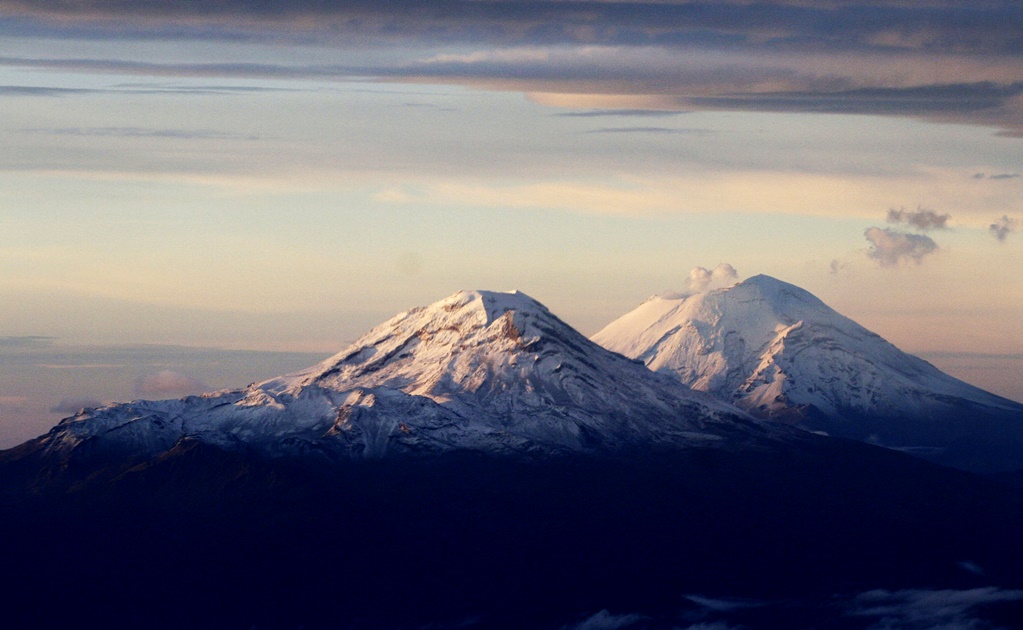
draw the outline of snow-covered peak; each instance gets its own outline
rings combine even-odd
[[[798,309],[804,309],[811,312],[826,313],[831,310],[819,299],[809,292],[797,286],[766,275],[761,274],[752,277],[727,289],[721,289],[716,293],[730,292],[735,299],[746,297],[763,300],[773,308],[780,312]]]
[[[98,451],[155,455],[187,437],[228,449],[242,448],[272,455],[315,453],[332,458],[369,457],[464,449],[498,453],[616,452],[624,448],[665,446],[679,448],[727,441],[734,435],[758,440],[772,433],[733,406],[683,386],[674,379],[652,373],[642,365],[600,347],[557,318],[541,304],[521,292],[462,291],[430,305],[406,311],[377,326],[339,354],[307,370],[236,390],[176,401],[137,402],[111,406],[64,420],[42,441],[46,449],[61,456]]]
[[[279,393],[293,393],[312,386],[336,391],[353,388],[392,388],[464,411],[466,406],[493,408],[522,408],[549,405],[578,405],[585,408],[617,407],[619,390],[633,386],[645,399],[664,401],[665,392],[651,390],[646,369],[600,347],[552,314],[546,307],[522,292],[461,291],[428,306],[407,311],[376,327],[339,354],[302,373],[266,382],[262,388]],[[668,394],[723,410],[719,402],[683,388]]]
[[[548,315],[550,314],[546,307],[531,297],[518,290],[507,292],[477,290],[475,291],[461,291],[441,302],[447,302],[453,300],[464,300],[464,304],[471,307],[481,306],[485,311],[490,322],[510,311],[520,313],[543,314]]]
[[[607,348],[642,361],[655,371],[687,371],[686,381],[697,390],[716,391],[713,382],[731,357],[725,357],[725,337],[729,337],[729,352],[737,340],[757,340],[757,349],[784,331],[798,325],[811,324],[857,328],[859,334],[870,335],[868,331],[832,310],[810,293],[800,288],[765,275],[758,275],[734,286],[685,296],[654,296],[610,324],[593,336],[593,340]],[[690,379],[695,369],[701,376]]]
[[[811,428],[885,442],[885,432],[890,429],[891,443],[906,444],[927,431],[914,434],[895,422],[876,426],[877,419],[902,419],[906,422],[938,422],[937,417],[950,419],[941,430],[944,439],[952,435],[954,419],[969,414],[1022,414],[1023,406],[988,393],[945,374],[927,362],[903,352],[879,336],[838,313],[803,288],[761,274],[731,287],[688,296],[651,298],[597,333],[592,339],[607,348],[644,362],[651,370],[672,374],[696,390],[712,393],[762,417],[814,418],[821,421]]]
[[[371,330],[346,349],[307,371],[268,382],[266,386],[277,391],[294,391],[313,384],[324,388],[371,387],[394,387],[415,395],[425,395],[438,400],[446,400],[453,391],[477,391],[484,380],[499,376],[513,378],[524,370],[539,367],[528,362],[520,367],[519,358],[528,355],[534,360],[542,347],[561,344],[560,351],[572,352],[573,346],[591,343],[549,312],[542,304],[522,292],[460,291],[431,305],[404,312]]]

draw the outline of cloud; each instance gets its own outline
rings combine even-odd
[[[23,413],[25,410],[25,405],[28,401],[28,398],[23,396],[8,396],[0,395],[0,412],[11,413]]]
[[[1009,234],[1015,232],[1019,226],[1019,221],[1004,214],[1000,219],[989,225],[989,232],[1000,242],[1004,242]]]
[[[887,219],[887,223],[903,224],[907,224],[921,230],[925,230],[936,229],[940,230],[947,229],[947,222],[950,217],[950,214],[939,214],[931,210],[920,208],[914,212],[905,210],[901,208],[897,210],[893,208],[888,210]]]
[[[96,369],[114,369],[123,367],[123,364],[107,363],[39,363],[35,365],[40,368],[59,370]]]
[[[911,260],[919,264],[926,257],[939,249],[935,241],[926,235],[904,233],[885,228],[871,227],[865,231],[865,236],[870,243],[870,248],[867,253],[869,257],[877,261],[883,266],[894,266],[905,260]]]
[[[876,590],[863,593],[854,598],[847,612],[851,616],[880,618],[874,628],[904,628],[919,629],[956,628],[965,630],[990,627],[976,616],[975,609],[986,605],[1007,602],[1023,601],[1023,590],[1004,590],[994,587],[986,587],[966,590],[922,590],[914,589],[898,591]]]
[[[211,389],[201,382],[183,373],[170,370],[163,370],[159,372],[145,375],[137,379],[134,386],[134,392],[136,396],[158,398],[172,398],[202,393]]]
[[[302,78],[302,69],[286,69],[267,66],[258,72],[252,68],[244,70],[231,65],[187,64],[136,64],[114,60],[19,59],[0,56],[0,66],[31,67],[59,69],[75,72],[106,72],[147,76],[260,76],[273,77],[278,74],[286,78]],[[228,95],[279,92],[295,93],[309,91],[299,89],[225,85],[166,85],[139,83],[125,83],[101,88],[71,88],[51,86],[0,85],[0,97],[59,97],[121,94],[138,95]],[[330,74],[326,68],[317,72],[309,70],[313,75]]]
[[[627,628],[645,619],[644,615],[636,614],[631,614],[613,615],[607,610],[602,610],[578,624],[563,627],[562,630],[617,630]]]
[[[606,110],[591,110],[583,111],[563,112],[555,114],[555,116],[562,117],[581,117],[583,118],[592,117],[672,117],[681,115],[685,113],[680,111],[662,110],[634,109],[610,109]]]
[[[829,266],[830,274],[836,275],[845,269],[849,267],[849,263],[841,261],[838,259],[832,259]]]
[[[32,349],[45,348],[51,346],[57,337],[31,335],[29,336],[0,336],[0,348],[9,349]]]
[[[684,596],[686,599],[710,611],[721,612],[728,612],[764,606],[763,602],[741,599],[734,599],[712,598],[694,594]]]
[[[661,134],[672,135],[676,134],[683,135],[699,135],[715,133],[713,130],[696,128],[679,128],[657,127],[647,126],[649,127],[627,127],[601,128],[587,131],[586,133],[603,134],[630,133]]]
[[[331,46],[346,50],[391,44],[388,55],[338,55],[367,62],[363,65],[290,65],[254,62],[149,63],[136,60],[4,58],[0,65],[157,76],[203,76],[325,79],[362,78],[415,82],[429,81],[535,93],[631,95],[650,100],[615,115],[636,115],[645,110],[721,110],[873,114],[993,126],[1009,137],[1023,137],[1023,44],[1016,25],[1023,22],[1023,5],[1010,2],[958,3],[875,0],[818,3],[792,0],[697,2],[566,0],[504,0],[496,3],[471,0],[355,0],[347,2],[227,0],[209,3],[189,2],[86,0],[80,2],[0,0],[0,36],[52,38],[222,41]],[[48,88],[20,87],[9,94],[61,94]]]
[[[1020,173],[1002,173],[989,175],[984,173],[975,173],[972,177],[979,180],[987,179],[994,180],[1009,180],[1023,177]]]
[[[74,414],[83,409],[88,408],[96,408],[101,407],[105,404],[98,399],[87,397],[72,397],[70,398],[64,398],[58,403],[49,409],[51,413]]]
[[[37,133],[55,135],[85,137],[155,138],[193,140],[240,140],[251,141],[260,140],[260,136],[237,134],[206,129],[162,129],[131,127],[99,127],[97,128],[45,128],[25,129],[24,133]]]
[[[982,576],[986,574],[986,572],[980,566],[975,563],[968,561],[963,561],[958,563],[959,567],[975,575]]]
[[[0,97],[11,96],[17,97],[21,96],[32,97],[56,97],[78,95],[88,95],[100,93],[100,90],[35,86],[0,85]]]
[[[734,267],[727,263],[722,263],[710,270],[699,266],[691,269],[688,280],[688,294],[694,294],[734,285],[738,280],[738,274]]]
[[[188,2],[97,0],[2,0],[0,14],[18,18],[10,26],[34,27],[38,33],[75,26],[79,36],[116,37],[140,36],[273,37],[309,38],[313,34],[391,34],[394,39],[442,38],[456,43],[489,40],[517,42],[632,43],[676,45],[697,41],[767,46],[810,45],[828,41],[844,48],[916,50],[954,46],[958,50],[992,52],[1018,51],[1020,45],[1016,28],[1022,13],[1014,3],[977,3],[965,6],[951,2],[906,2],[899,0],[866,0],[856,3],[726,0],[713,3],[671,2],[644,0],[611,3],[598,0],[507,0],[500,2],[478,2],[474,0],[350,0],[346,2],[224,0],[216,2]]]

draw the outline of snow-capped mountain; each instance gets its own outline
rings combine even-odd
[[[172,401],[138,401],[85,411],[65,420],[35,443],[33,450],[46,457],[154,457],[186,439],[228,450],[245,450],[271,456],[321,455],[327,459],[374,458],[465,449],[497,453],[605,452],[635,444],[684,446],[717,442],[730,435],[764,432],[759,424],[734,407],[697,392],[594,344],[523,293],[460,292],[432,305],[402,313],[370,331],[343,352],[307,370],[236,390],[228,390]]]
[[[755,416],[787,420],[805,428],[904,449],[938,461],[976,470],[1007,470],[1023,468],[1023,405],[1001,398],[947,375],[922,359],[906,354],[887,341],[840,314],[803,289],[761,274],[731,287],[683,297],[653,297],[595,334],[592,339],[609,349],[641,361],[654,371],[673,374],[688,386],[732,402]]]
[[[798,601],[823,602],[816,617],[800,612],[737,620],[750,627],[832,627],[849,615],[829,612],[836,593],[999,585],[1013,589],[1023,582],[1023,496],[1009,486],[854,441],[833,439],[753,417],[734,406],[594,344],[523,293],[461,292],[430,306],[399,314],[332,358],[301,372],[246,387],[173,401],[139,401],[83,411],[40,437],[0,454],[0,539],[11,542],[0,576],[7,627],[89,627],[540,628],[592,627],[609,610],[626,612],[631,627],[677,628],[705,618],[706,608],[683,610],[685,593],[705,594],[713,602]]]

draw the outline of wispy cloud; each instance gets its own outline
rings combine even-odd
[[[88,408],[95,408],[103,406],[103,402],[95,398],[89,397],[73,397],[71,398],[63,398],[55,405],[48,410],[52,413],[74,414],[83,409]]]
[[[582,118],[597,117],[636,117],[649,118],[674,117],[684,114],[685,112],[665,110],[641,109],[615,109],[601,110],[596,110],[562,112],[556,113],[555,116],[562,117],[578,117]]]
[[[829,265],[829,270],[831,275],[836,275],[840,273],[849,267],[849,263],[842,261],[838,259],[832,259]]]
[[[141,376],[135,381],[134,392],[136,396],[158,398],[171,398],[202,393],[210,389],[200,381],[184,373],[171,370],[163,370],[158,372]]]
[[[905,233],[886,228],[874,227],[867,228],[864,234],[870,245],[867,255],[883,266],[895,266],[904,261],[912,261],[919,264],[927,256],[935,252],[940,248],[928,235]]]
[[[0,348],[7,349],[37,349],[50,347],[56,339],[56,337],[48,336],[29,335],[27,336],[0,336]]]
[[[103,92],[100,90],[72,88],[37,86],[0,85],[0,97],[52,97],[75,96],[96,94]]]
[[[921,230],[930,230],[935,229],[940,230],[947,229],[947,222],[950,217],[947,213],[940,214],[932,210],[923,208],[919,208],[915,211],[908,211],[902,208],[898,209],[892,208],[888,210],[887,219],[887,223],[901,224],[905,224]]]
[[[695,594],[685,595],[686,599],[710,611],[721,612],[729,612],[751,608],[756,608],[764,605],[764,602],[745,599],[733,599],[713,598]]]
[[[106,58],[0,57],[0,66],[35,69],[59,70],[69,72],[118,74],[137,76],[184,77],[278,78],[283,79],[326,78],[341,78],[366,72],[369,68],[322,65],[288,65],[271,63],[229,62],[161,63]],[[122,91],[131,93],[159,92],[222,92],[247,91],[252,89],[240,89],[236,86],[199,86],[136,85],[116,87],[104,90],[94,89],[72,91],[87,93]],[[18,86],[10,87],[27,90],[52,90],[57,88],[22,88]],[[266,91],[266,88],[254,88],[258,91]]]
[[[878,618],[877,628],[979,628],[990,627],[976,617],[976,609],[984,606],[1005,602],[1023,601],[1023,590],[1005,590],[994,587],[987,587],[964,590],[928,590],[916,589],[897,591],[878,590],[862,593],[851,602],[848,614],[852,616]]]
[[[715,131],[709,129],[695,128],[676,128],[644,126],[646,127],[637,126],[635,127],[612,127],[595,129],[586,131],[585,133],[602,134],[629,134],[633,133],[644,134],[667,135],[702,135],[715,133]]]
[[[631,614],[612,614],[607,610],[601,610],[580,623],[563,627],[562,630],[622,630],[634,626],[646,618],[642,615],[633,613]]]
[[[64,136],[141,138],[154,138],[196,140],[236,140],[255,141],[263,138],[256,135],[246,135],[206,129],[163,129],[132,127],[108,127],[92,128],[64,127],[62,128],[44,128],[24,129],[24,133],[35,133]]]
[[[986,179],[991,180],[1006,180],[1017,179],[1023,176],[1019,173],[1001,173],[997,174],[975,173],[972,177],[978,180],[982,180]]]

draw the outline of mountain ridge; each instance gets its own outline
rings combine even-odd
[[[462,290],[431,305],[403,312],[374,328],[343,351],[306,370],[239,388],[168,401],[135,401],[86,410],[64,420],[37,441],[36,456],[61,460],[159,456],[184,439],[197,440],[227,450],[253,450],[269,457],[308,456],[330,459],[412,456],[460,449],[539,456],[568,452],[613,452],[635,444],[676,448],[740,439],[757,439],[780,429],[763,426],[731,405],[694,391],[592,343],[526,294]]]

